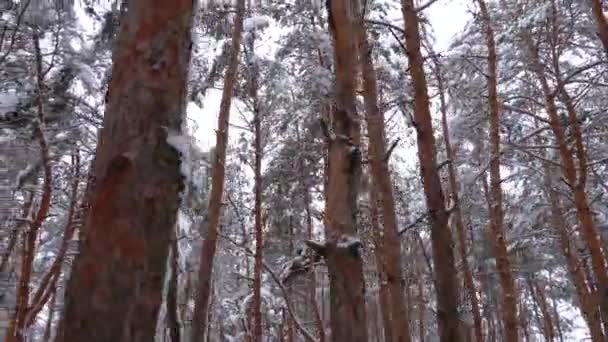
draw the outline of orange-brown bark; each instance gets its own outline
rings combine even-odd
[[[517,309],[518,295],[515,281],[507,248],[504,225],[503,196],[502,192],[500,166],[501,162],[500,139],[500,107],[498,102],[497,73],[497,62],[496,45],[490,15],[484,0],[477,0],[479,5],[486,38],[486,44],[488,51],[488,99],[490,123],[490,204],[490,228],[494,245],[494,255],[496,259],[496,265],[502,290],[502,311],[505,339],[514,342],[519,340]]]
[[[367,318],[365,299],[365,283],[363,273],[363,264],[357,241],[357,215],[360,176],[361,172],[360,125],[355,103],[355,79],[357,60],[357,46],[354,32],[351,2],[344,0],[332,0],[327,3],[329,29],[334,43],[335,90],[336,102],[333,110],[328,145],[326,232],[327,247],[324,253],[330,280],[330,318],[332,342],[368,342]]]
[[[363,84],[363,95],[366,112],[366,118],[369,137],[369,150],[372,178],[378,203],[374,203],[382,211],[383,235],[383,241],[380,247],[384,250],[380,253],[384,256],[384,270],[392,304],[387,310],[391,310],[392,335],[393,341],[404,342],[410,342],[410,332],[408,315],[404,297],[403,278],[401,266],[401,242],[399,237],[393,192],[393,187],[386,157],[387,152],[384,121],[384,116],[378,105],[378,95],[376,74],[371,56],[372,52],[369,46],[366,29],[363,20],[363,15],[357,1],[353,1],[353,11],[359,20],[356,20],[355,25]]]
[[[237,0],[237,11],[232,34],[232,43],[229,62],[226,70],[218,120],[218,129],[216,133],[216,142],[211,179],[211,191],[209,197],[209,205],[207,218],[204,223],[207,232],[202,248],[199,265],[198,286],[194,308],[192,342],[203,342],[206,329],[213,264],[217,243],[217,238],[220,220],[222,215],[222,200],[224,187],[226,152],[228,141],[229,119],[231,105],[240,57],[243,27],[243,20],[245,12],[245,0]]]
[[[19,279],[19,285],[17,291],[17,300],[15,314],[8,331],[7,342],[20,341],[24,341],[24,329],[26,326],[26,321],[30,297],[30,283],[32,276],[33,263],[36,251],[36,247],[39,231],[49,212],[51,206],[52,192],[52,176],[51,163],[48,145],[45,134],[45,116],[43,104],[44,100],[43,96],[44,80],[42,65],[42,57],[39,40],[41,35],[38,30],[34,28],[33,37],[35,51],[36,69],[37,116],[37,123],[35,129],[36,136],[40,150],[44,176],[42,190],[42,194],[39,207],[23,239],[23,249]]]
[[[547,162],[543,162],[544,180],[544,185],[543,190],[549,202],[551,211],[550,216],[552,226],[556,231],[558,235],[558,239],[561,249],[566,261],[566,265],[577,295],[580,309],[589,328],[591,337],[594,342],[604,341],[604,334],[602,330],[602,323],[599,309],[586,283],[586,275],[582,266],[582,262],[577,249],[572,243],[572,238],[567,228],[566,220],[559,195],[553,187],[555,186],[554,181],[555,176]]]
[[[406,46],[414,92],[414,119],[417,132],[418,154],[420,162],[421,177],[425,193],[426,204],[430,219],[435,285],[437,296],[437,316],[440,340],[454,342],[463,340],[460,327],[460,320],[458,310],[459,287],[456,275],[457,274],[454,260],[453,241],[448,225],[448,213],[445,207],[445,200],[436,162],[436,149],[430,110],[430,103],[424,66],[424,61],[421,51],[421,44],[418,15],[413,0],[402,0],[402,9],[405,25]]]
[[[58,341],[121,341],[140,342],[153,340],[158,312],[162,301],[162,289],[171,237],[176,221],[181,192],[184,187],[180,166],[180,152],[166,140],[169,134],[181,134],[184,119],[186,87],[190,57],[193,2],[188,0],[167,1],[153,0],[129,0],[128,11],[123,12],[113,54],[113,66],[103,125],[99,138],[94,171],[96,182],[92,195],[91,206],[84,229],[86,238],[82,245],[81,254],[74,267],[67,291],[63,333]]]
[[[60,275],[62,266],[68,249],[70,240],[72,239],[77,227],[76,221],[80,215],[77,211],[85,209],[81,206],[77,209],[78,193],[78,189],[80,181],[80,159],[76,152],[72,157],[72,162],[74,174],[70,191],[70,202],[67,215],[67,221],[64,228],[64,231],[60,247],[51,266],[47,272],[42,278],[38,287],[34,294],[26,312],[24,326],[26,328],[32,325],[37,315],[42,309],[51,296],[56,290],[56,285]]]
[[[379,299],[381,307],[381,316],[383,325],[384,337],[384,341],[393,341],[393,329],[391,313],[392,312],[391,305],[390,291],[388,285],[386,271],[386,265],[385,248],[383,245],[385,239],[383,237],[380,231],[379,220],[379,214],[377,197],[378,197],[376,189],[372,189],[371,195],[370,212],[370,219],[371,223],[372,237],[374,244],[374,249],[373,249],[379,285]]]
[[[602,314],[603,324],[607,325],[608,313],[608,275],[601,240],[591,213],[589,202],[585,187],[586,173],[584,147],[575,147],[574,153],[578,153],[579,163],[578,171],[574,156],[568,145],[564,127],[559,117],[556,101],[556,94],[551,89],[545,74],[544,67],[541,63],[539,53],[530,38],[526,36],[528,48],[531,56],[531,66],[539,81],[544,98],[546,108],[550,121],[550,126],[554,134],[558,147],[561,163],[561,170],[565,180],[572,190],[574,197],[574,203],[580,224],[579,228],[582,236],[589,250],[591,258],[591,264],[597,283],[598,298]],[[576,115],[569,114],[570,118],[576,119]]]

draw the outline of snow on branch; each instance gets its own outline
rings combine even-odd
[[[337,248],[342,249],[357,250],[363,246],[362,242],[359,238],[344,234],[340,236],[340,237],[337,244]]]
[[[336,241],[328,242],[321,242],[310,240],[305,240],[302,245],[296,252],[296,256],[284,264],[280,276],[282,283],[286,283],[298,276],[303,274],[307,274],[311,269],[330,253],[345,252],[353,256],[358,257],[363,244],[359,238],[345,234],[342,234]]]
[[[270,17],[263,15],[259,15],[249,18],[245,19],[243,23],[243,29],[245,32],[249,32],[255,30],[260,30],[265,28],[269,26],[270,24]]]
[[[311,270],[315,263],[319,262],[324,253],[326,248],[325,243],[310,240],[306,240],[302,246],[297,249],[295,257],[283,264],[280,276],[281,282],[285,284],[299,275],[306,274]]]

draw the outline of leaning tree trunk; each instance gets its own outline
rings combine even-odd
[[[186,88],[190,56],[193,3],[187,0],[177,0],[170,3],[157,0],[132,0],[122,17],[113,57],[113,68],[103,127],[100,133],[94,171],[97,184],[93,193],[91,207],[85,227],[86,235],[78,261],[74,268],[67,292],[63,335],[59,341],[111,341],[148,342],[153,340],[158,312],[162,301],[162,290],[172,230],[175,226],[181,191],[184,187],[183,176],[180,172],[180,154],[170,135],[180,135],[184,121]]]
[[[335,67],[335,87],[336,101],[332,114],[332,121],[328,130],[328,176],[326,224],[326,243],[324,252],[330,280],[330,319],[332,342],[367,342],[368,338],[363,263],[359,249],[361,244],[357,237],[357,211],[358,189],[361,173],[360,125],[355,103],[356,41],[353,31],[353,19],[350,2],[345,0],[332,0],[327,3],[329,29],[334,39]]]
[[[355,28],[359,47],[360,60],[363,82],[363,95],[366,111],[366,116],[369,139],[370,162],[373,182],[378,201],[377,205],[382,214],[384,232],[383,237],[383,242],[379,247],[385,250],[381,253],[385,258],[384,269],[391,299],[392,336],[393,341],[404,342],[410,342],[410,333],[409,320],[404,295],[404,285],[401,264],[401,242],[399,237],[392,184],[388,166],[384,121],[384,116],[378,105],[378,96],[376,74],[372,59],[372,52],[368,42],[367,34],[358,0],[352,1],[354,14],[358,19],[355,24]]]
[[[512,271],[504,228],[503,200],[500,170],[500,114],[497,89],[497,59],[495,39],[490,15],[484,0],[477,0],[479,5],[486,38],[486,44],[488,51],[488,73],[487,80],[490,129],[490,192],[489,196],[490,216],[490,228],[493,239],[493,246],[497,269],[502,290],[502,312],[503,326],[506,340],[515,342],[519,340],[517,309],[518,297],[515,278]]]
[[[559,196],[557,192],[554,188],[554,182],[555,174],[548,162],[543,161],[543,173],[544,179],[543,190],[550,205],[550,214],[552,226],[557,233],[559,242],[566,262],[566,266],[577,294],[579,304],[583,317],[588,325],[592,342],[604,341],[604,334],[602,330],[602,323],[599,308],[593,299],[593,295],[589,291],[586,281],[586,276],[582,266],[582,262],[577,249],[573,243],[571,234],[568,230],[565,216]]]
[[[539,81],[543,94],[546,108],[549,118],[551,130],[553,131],[558,148],[561,162],[561,169],[563,178],[573,192],[576,211],[580,224],[578,228],[584,241],[589,249],[592,269],[596,279],[598,300],[602,314],[602,321],[604,326],[608,326],[608,272],[600,236],[594,221],[585,187],[586,181],[586,160],[584,147],[580,141],[576,142],[575,151],[579,160],[578,168],[573,153],[568,145],[565,129],[560,119],[556,99],[556,93],[551,90],[538,50],[528,35],[526,41],[531,60],[531,66]],[[569,119],[576,121],[576,112],[570,112]],[[575,131],[575,139],[582,139],[581,133]],[[566,101],[567,109],[573,111],[572,104]],[[568,100],[567,94],[562,91],[564,97]]]
[[[217,244],[218,227],[222,213],[222,199],[224,186],[226,153],[228,138],[230,108],[238,69],[242,38],[243,26],[243,20],[245,9],[245,0],[238,0],[237,5],[237,11],[232,36],[232,43],[229,63],[225,74],[224,85],[220,106],[220,111],[218,119],[218,129],[216,133],[216,147],[212,170],[212,181],[209,202],[208,216],[206,222],[207,234],[202,247],[199,266],[198,286],[193,317],[193,323],[192,342],[203,342],[206,329],[211,283],[213,263]]]
[[[422,181],[425,193],[426,204],[430,219],[433,260],[435,271],[435,284],[437,295],[437,315],[440,339],[447,342],[462,341],[458,308],[459,289],[454,261],[453,240],[448,225],[448,215],[436,160],[436,150],[430,111],[430,103],[420,44],[419,19],[414,4],[414,0],[402,0],[402,8],[405,24],[406,46],[414,92],[414,116]]]

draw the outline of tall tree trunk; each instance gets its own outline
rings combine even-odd
[[[605,52],[608,57],[608,21],[604,13],[602,2],[602,0],[591,0],[592,13],[597,26],[597,32],[600,39],[604,48]]]
[[[383,325],[384,335],[384,341],[389,342],[393,342],[393,335],[392,314],[390,292],[388,285],[386,270],[386,257],[385,255],[386,249],[383,245],[385,240],[380,232],[377,188],[373,186],[371,193],[370,216],[371,223],[372,237],[374,244],[374,254],[376,265],[378,279],[379,295],[379,299],[381,306],[381,317]]]
[[[447,104],[445,100],[445,92],[443,82],[443,77],[439,60],[434,56],[433,61],[435,65],[437,82],[439,90],[442,128],[447,160],[448,158],[448,179],[450,186],[450,192],[453,203],[453,221],[455,225],[458,242],[458,246],[462,264],[464,284],[468,297],[470,301],[473,318],[475,339],[478,342],[483,342],[483,334],[481,313],[479,301],[472,271],[469,263],[468,256],[466,230],[462,212],[461,203],[459,193],[460,185],[454,165],[456,157],[451,144],[447,116]]]
[[[422,180],[425,193],[426,204],[430,219],[434,269],[435,269],[435,286],[437,294],[437,317],[441,341],[462,341],[458,308],[459,289],[454,261],[453,240],[448,225],[448,214],[445,207],[445,200],[436,162],[436,150],[430,111],[430,104],[421,48],[418,15],[414,5],[414,0],[402,0],[402,8],[405,24],[406,48],[414,90],[414,117],[417,134],[418,150]]]
[[[569,148],[563,125],[560,120],[556,102],[556,94],[550,89],[548,80],[545,75],[544,67],[541,63],[539,54],[530,37],[526,37],[531,60],[531,66],[540,83],[543,94],[551,128],[555,136],[560,156],[562,173],[574,196],[574,203],[580,224],[579,228],[590,253],[592,270],[597,280],[597,293],[604,325],[608,327],[608,274],[600,237],[592,215],[585,187],[586,179],[586,170],[584,150],[580,150],[583,146],[575,147],[579,163],[579,173],[577,169],[573,153]],[[576,114],[569,113],[570,118],[576,120]]]
[[[517,301],[518,303],[516,283],[512,270],[511,262],[508,253],[504,227],[503,196],[502,192],[500,168],[500,158],[501,154],[500,147],[500,113],[497,89],[497,59],[495,39],[490,15],[484,0],[477,0],[479,5],[486,38],[486,43],[488,51],[488,97],[490,125],[490,228],[494,241],[494,255],[496,259],[496,265],[502,290],[502,310],[505,339],[510,342],[518,341],[519,336],[518,332]]]
[[[255,195],[254,206],[255,228],[255,255],[254,272],[253,295],[253,319],[254,325],[253,330],[254,342],[262,342],[262,325],[261,302],[261,277],[262,269],[263,247],[262,214],[262,178],[261,171],[263,154],[261,130],[261,115],[257,99],[256,69],[250,77],[252,78],[251,83],[251,96],[254,102],[253,108],[254,114],[253,122],[255,139],[254,140],[254,150],[255,155],[254,170]]]
[[[171,342],[181,342],[180,331],[180,326],[178,316],[178,307],[177,303],[178,295],[179,250],[178,244],[177,227],[174,227],[171,239],[171,253],[170,251],[171,258],[170,275],[167,294],[167,323]]]
[[[162,289],[171,237],[176,221],[181,192],[184,188],[183,176],[180,172],[180,154],[172,139],[181,133],[184,122],[186,88],[190,58],[193,3],[187,0],[179,0],[168,3],[157,0],[131,0],[127,11],[123,12],[113,57],[113,67],[103,126],[100,134],[95,163],[95,185],[92,196],[92,203],[85,227],[86,237],[68,287],[64,320],[64,332],[58,341],[113,341],[148,342],[153,340],[157,317],[162,300]]]
[[[403,342],[410,342],[410,331],[408,315],[404,297],[403,278],[401,266],[401,244],[398,231],[393,190],[388,164],[384,120],[384,116],[378,105],[378,95],[376,75],[372,58],[372,52],[368,42],[366,28],[364,22],[364,16],[359,5],[359,0],[352,1],[354,15],[357,19],[355,25],[363,82],[363,95],[366,111],[366,118],[369,137],[369,149],[372,178],[377,195],[378,207],[381,211],[384,235],[382,244],[387,284],[391,298],[392,341]]]
[[[353,15],[350,2],[345,0],[331,0],[327,4],[329,29],[334,41],[335,88],[336,100],[328,132],[328,179],[326,225],[326,244],[324,250],[330,281],[330,315],[332,342],[368,342],[368,335],[365,296],[365,283],[363,273],[363,263],[360,251],[361,243],[357,237],[358,188],[361,174],[360,125],[355,103],[355,83],[357,47],[353,24]]]
[[[566,261],[566,266],[577,294],[580,309],[585,320],[589,328],[591,337],[594,342],[604,341],[604,335],[602,328],[599,307],[594,304],[593,296],[590,292],[586,284],[586,277],[582,263],[576,247],[572,245],[572,238],[569,233],[566,225],[566,221],[559,195],[553,187],[554,183],[555,175],[547,161],[543,163],[544,179],[544,184],[543,189],[550,205],[550,216],[551,222],[558,235],[558,239],[561,249]]]
[[[19,285],[17,291],[17,300],[14,319],[12,321],[8,331],[7,342],[19,341],[20,342],[24,340],[24,335],[30,298],[30,281],[32,276],[33,264],[36,251],[36,245],[39,231],[49,212],[51,206],[52,190],[52,176],[51,163],[45,128],[45,115],[43,105],[44,100],[43,96],[44,92],[44,73],[42,63],[42,56],[40,46],[40,32],[35,28],[33,34],[33,39],[35,51],[36,69],[37,116],[35,131],[37,140],[39,145],[44,175],[41,200],[33,221],[29,224],[29,228],[23,239],[24,249],[19,277]]]
[[[556,335],[551,313],[549,309],[549,304],[542,284],[537,280],[531,280],[534,288],[541,312],[543,316],[543,323],[545,328],[547,338],[546,339],[547,342],[552,341],[556,338]]]
[[[245,11],[245,0],[237,0],[237,11],[232,36],[232,43],[229,63],[225,74],[224,83],[218,119],[218,129],[216,135],[216,148],[213,162],[211,192],[210,191],[208,214],[206,222],[207,234],[202,247],[199,266],[198,286],[193,317],[193,331],[191,341],[196,342],[202,342],[204,338],[210,292],[213,264],[217,243],[218,228],[222,213],[222,201],[224,185],[226,152],[228,140],[228,136],[230,109],[238,69],[242,38],[243,26],[243,19]]]

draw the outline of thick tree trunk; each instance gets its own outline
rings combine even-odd
[[[363,263],[360,252],[361,243],[357,238],[358,187],[361,174],[360,125],[355,103],[355,83],[357,48],[353,24],[353,16],[350,2],[345,0],[332,0],[327,3],[329,29],[334,41],[335,64],[335,88],[336,100],[328,134],[329,141],[328,164],[328,179],[326,225],[326,239],[325,258],[328,268],[330,283],[330,315],[332,342],[368,342],[368,337],[365,292],[365,283],[363,273]]]
[[[483,342],[483,334],[481,313],[479,301],[472,271],[469,263],[468,256],[466,230],[464,222],[459,194],[460,185],[454,165],[455,161],[455,155],[451,144],[447,116],[447,107],[443,83],[443,77],[439,61],[435,58],[433,58],[436,70],[436,75],[440,99],[440,108],[442,115],[442,128],[446,154],[448,161],[448,179],[450,186],[450,192],[454,208],[452,214],[458,240],[458,246],[462,264],[464,284],[470,302],[473,317],[475,341],[479,342]]]
[[[232,43],[229,63],[225,74],[223,91],[218,119],[218,129],[216,135],[216,145],[215,156],[213,161],[211,190],[209,200],[208,216],[206,222],[207,234],[204,241],[200,258],[198,282],[193,319],[193,325],[192,342],[202,342],[204,337],[210,293],[213,263],[217,244],[218,227],[222,214],[222,201],[224,185],[226,153],[228,138],[230,108],[238,69],[242,38],[243,26],[243,19],[245,11],[245,0],[237,0],[237,11],[232,36]]]
[[[510,259],[508,253],[504,227],[503,196],[502,192],[500,168],[500,158],[501,154],[500,147],[500,113],[497,90],[497,60],[496,47],[490,15],[484,0],[477,0],[479,5],[486,38],[486,43],[488,51],[488,97],[490,125],[490,228],[494,241],[494,254],[502,291],[502,310],[505,339],[510,342],[515,342],[519,340],[518,327],[517,307],[518,297],[515,278],[512,271]]]
[[[378,201],[377,205],[381,212],[384,233],[381,247],[385,250],[381,253],[385,258],[385,268],[387,285],[391,298],[392,341],[403,342],[410,342],[410,332],[408,315],[404,297],[403,278],[401,264],[401,244],[398,231],[392,183],[388,166],[384,121],[384,116],[378,106],[378,95],[376,75],[372,59],[372,52],[368,42],[367,34],[358,0],[352,1],[354,15],[359,19],[354,23],[359,47],[360,64],[363,81],[363,95],[366,111],[366,118],[369,137],[369,149],[372,178]]]
[[[172,230],[175,226],[180,195],[183,188],[183,176],[180,172],[180,152],[168,142],[168,134],[181,134],[185,110],[185,99],[191,47],[190,34],[193,10],[192,1],[179,0],[169,3],[157,0],[132,0],[123,14],[113,57],[113,68],[103,127],[100,134],[95,163],[95,177],[97,184],[92,195],[92,204],[85,228],[86,236],[67,291],[64,334],[58,341],[111,341],[148,342],[153,340],[158,312],[161,304],[163,283]]]
[[[458,307],[459,289],[454,261],[453,240],[448,225],[448,214],[445,207],[445,200],[438,171],[436,159],[436,150],[430,111],[430,103],[420,44],[419,19],[414,4],[414,0],[402,0],[402,8],[405,24],[406,45],[414,91],[414,117],[417,134],[418,150],[423,187],[425,192],[426,204],[430,219],[434,269],[435,269],[435,284],[437,295],[437,312],[440,340],[453,342],[462,340]]]

